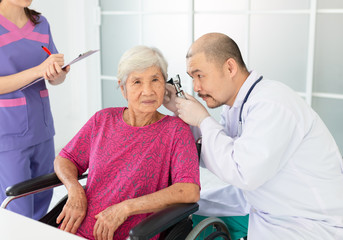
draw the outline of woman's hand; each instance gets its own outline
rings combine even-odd
[[[64,64],[64,54],[52,54],[39,65],[38,64],[37,69],[39,73],[40,77],[44,77],[44,75],[51,64],[57,63],[61,68]]]
[[[81,224],[86,215],[87,207],[87,200],[84,189],[80,186],[81,187],[77,187],[72,190],[68,191],[68,199],[62,211],[58,217],[56,221],[58,225],[62,220],[62,223],[60,227],[61,230],[75,234],[77,230]]]
[[[125,201],[118,204],[109,207],[95,216],[96,220],[97,219],[96,223],[94,227],[93,234],[95,238],[95,240],[113,240],[113,237],[114,233],[121,224],[130,216],[128,212],[128,208],[125,203]]]
[[[70,71],[70,67],[69,65],[67,66],[63,69],[57,64],[59,63],[54,62],[53,64],[49,65],[45,73],[44,74],[44,79],[49,80],[49,83],[53,85],[57,85],[63,82],[65,78],[67,73]]]
[[[37,66],[39,73],[40,76],[46,78],[44,79],[49,80],[50,84],[55,85],[62,83],[70,69],[70,66],[68,66],[63,69],[61,68],[64,64],[64,55],[62,54],[52,54],[43,62],[39,65]]]

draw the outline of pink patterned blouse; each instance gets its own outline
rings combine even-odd
[[[123,113],[125,108],[107,108],[96,113],[82,128],[60,153],[59,155],[72,161],[77,167],[80,175],[89,169],[89,173],[85,190],[88,202],[88,209],[85,219],[78,230],[77,234],[88,239],[94,239],[93,230],[96,220],[94,216],[108,207],[124,200],[134,198],[155,192],[176,183],[194,183],[200,186],[199,177],[199,167],[195,141],[188,125],[176,117],[166,116],[160,120],[150,125],[142,127],[133,127],[126,124],[123,120]],[[118,240],[127,238],[131,228],[150,214],[140,214],[129,217],[117,230],[114,235],[114,239]]]

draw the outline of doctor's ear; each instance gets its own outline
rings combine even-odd
[[[231,76],[237,75],[236,74],[238,70],[238,65],[236,61],[232,58],[228,58],[230,59],[227,59],[224,65],[225,69],[230,73]]]

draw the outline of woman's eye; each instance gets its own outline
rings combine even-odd
[[[134,84],[140,84],[140,81],[136,80],[138,81],[134,81]]]
[[[156,78],[155,78],[151,81],[155,82],[160,80]]]

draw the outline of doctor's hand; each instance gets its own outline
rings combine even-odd
[[[185,94],[187,99],[180,98],[176,98],[176,104],[178,115],[183,121],[190,125],[200,127],[201,122],[207,117],[210,116],[210,115],[204,106],[192,96],[186,93]]]
[[[172,84],[166,83],[166,92],[164,98],[163,105],[169,110],[173,112],[176,116],[178,115],[176,105],[175,99],[177,98],[176,93],[175,87]]]
[[[129,216],[129,215],[128,211],[125,211],[129,208],[125,207],[125,201],[122,202],[114,205],[113,205],[107,208],[95,216],[96,220],[97,220],[94,226],[93,234],[95,239],[96,240],[113,240],[114,233],[118,228]]]
[[[65,231],[68,232],[75,234],[77,230],[81,224],[83,220],[86,215],[87,205],[87,199],[83,188],[80,186],[81,187],[76,187],[72,190],[68,191],[68,199],[62,211],[58,217],[56,221],[57,224],[62,223],[60,226],[60,229]]]

